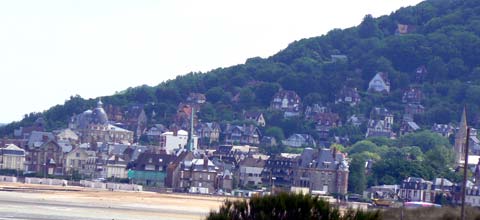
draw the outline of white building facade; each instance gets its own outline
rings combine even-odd
[[[176,151],[174,150],[182,149],[187,147],[188,139],[188,132],[184,130],[179,130],[176,132],[165,132],[161,135],[160,142],[160,149],[165,150],[170,153]],[[196,150],[198,147],[198,137],[195,135],[193,135],[193,149],[190,150]]]

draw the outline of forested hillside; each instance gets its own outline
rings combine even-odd
[[[395,117],[394,131],[399,133],[404,109],[402,98],[405,89],[414,86],[420,88],[424,97],[421,102],[425,109],[423,113],[415,115],[414,121],[423,129],[429,130],[434,123],[448,124],[458,122],[463,105],[467,106],[469,125],[480,126],[480,18],[480,2],[476,0],[429,0],[412,7],[402,8],[389,15],[375,18],[367,14],[358,26],[343,30],[335,29],[322,36],[296,41],[280,52],[266,59],[256,57],[248,59],[244,64],[212,70],[206,73],[190,73],[162,83],[155,87],[143,86],[128,89],[112,96],[102,97],[104,103],[120,106],[136,103],[145,104],[145,111],[150,117],[155,110],[155,122],[169,125],[180,103],[192,92],[206,94],[206,101],[197,117],[203,121],[242,123],[244,111],[259,111],[264,113],[268,125],[261,132],[282,139],[294,133],[306,133],[318,138],[313,122],[303,118],[285,118],[277,112],[268,109],[275,93],[281,89],[295,91],[301,98],[303,108],[316,104],[326,106],[333,112],[338,113],[344,126],[331,130],[332,136],[349,137],[348,146],[365,138],[365,125],[357,127],[348,125],[347,120],[353,114],[369,118],[372,107],[386,107]],[[430,177],[442,172],[448,162],[431,165],[428,169],[423,167],[423,157],[432,158],[436,155],[428,150],[442,151],[450,146],[448,142],[434,137],[430,137],[444,147],[440,149],[429,145],[427,149],[403,148],[396,153],[380,148],[385,145],[401,146],[415,146],[409,138],[400,138],[393,143],[377,141],[359,143],[370,150],[360,150],[386,157],[392,154],[413,157],[415,167],[410,167],[408,172]],[[66,101],[64,105],[57,105],[44,112],[27,114],[23,120],[0,128],[0,136],[10,136],[14,128],[31,124],[40,116],[44,117],[50,129],[65,127],[70,117],[94,106],[95,100],[88,100],[75,96]],[[367,92],[369,81],[379,72],[387,73],[391,83],[391,90],[387,95]],[[334,102],[343,87],[357,88],[362,101],[355,106]],[[379,174],[370,178],[371,184],[395,182],[402,177],[395,174]],[[377,156],[363,155],[355,157],[353,169],[358,169],[365,160]],[[402,160],[381,161],[382,168],[399,167]],[[349,153],[355,154],[354,146],[348,149]],[[448,151],[444,159],[450,160],[451,156]],[[425,70],[420,74],[417,68]],[[351,190],[361,192],[360,188]]]

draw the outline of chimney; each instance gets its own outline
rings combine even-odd
[[[336,158],[337,151],[336,147],[333,147],[332,154],[334,161]]]
[[[44,142],[47,142],[49,139],[47,135],[43,135],[42,138],[43,143]]]
[[[173,136],[177,136],[178,134],[178,129],[175,127],[173,130]]]
[[[207,168],[208,168],[208,158],[205,154],[203,160],[204,158],[204,167]]]

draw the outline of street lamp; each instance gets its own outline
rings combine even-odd
[[[18,180],[19,170],[19,163],[20,165],[18,158],[16,161],[16,177]]]
[[[72,182],[73,180],[73,174],[74,176],[73,168],[73,164],[70,164],[71,180]]]
[[[271,177],[272,182],[271,191],[272,196],[274,193],[275,183],[276,177]]]

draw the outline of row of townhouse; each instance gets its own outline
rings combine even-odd
[[[268,187],[271,189],[289,191],[293,188],[303,188],[312,193],[320,193],[325,194],[336,193],[347,194],[349,168],[346,155],[333,149],[319,149],[305,148],[302,154],[278,154],[269,156],[266,160],[261,158],[249,157],[239,162],[238,176],[240,187],[255,188]]]
[[[128,175],[132,182],[150,187],[170,188],[174,191],[196,193],[214,193],[223,192],[230,193],[235,189],[271,189],[289,191],[293,187],[299,187],[307,189],[311,192],[332,193],[346,194],[348,186],[348,162],[345,154],[328,149],[315,150],[308,147],[301,155],[291,154],[261,155],[256,147],[223,145],[218,147],[214,152],[190,151],[186,150],[174,155],[163,152],[145,152],[135,160],[129,168]]]

